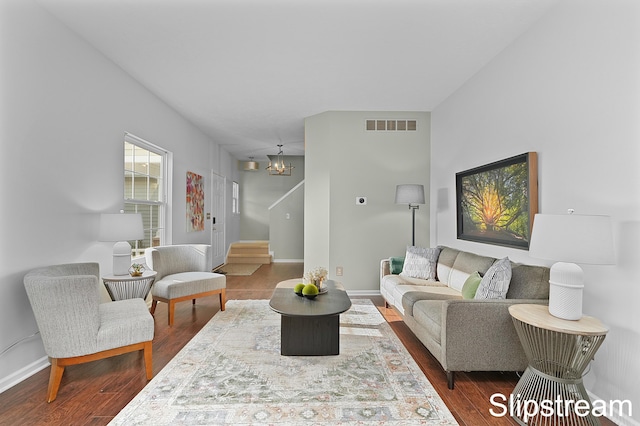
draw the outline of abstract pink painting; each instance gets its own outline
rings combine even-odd
[[[204,181],[202,176],[192,172],[187,172],[186,199],[186,204],[187,232],[195,232],[204,230]]]

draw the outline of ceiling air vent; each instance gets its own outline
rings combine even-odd
[[[416,120],[398,119],[366,119],[365,122],[365,127],[366,131],[386,131],[384,132],[393,131],[417,131],[417,125]]]

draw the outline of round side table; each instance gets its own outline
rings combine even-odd
[[[582,374],[602,343],[608,330],[597,318],[584,316],[578,321],[563,320],[550,314],[546,305],[524,304],[516,304],[508,308],[529,363],[528,367],[512,392],[514,404],[521,403],[521,410],[516,410],[513,417],[519,424],[536,425],[558,424],[585,425],[600,425],[598,418],[592,415],[593,407],[583,383]],[[533,415],[533,406],[539,407],[539,413]],[[528,402],[529,412],[523,408]]]
[[[136,298],[146,299],[149,292],[155,279],[157,272],[153,271],[146,271],[140,276],[135,277],[128,275],[115,275],[103,276],[102,279],[107,290],[110,296],[113,301]]]

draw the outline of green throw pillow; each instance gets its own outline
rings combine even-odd
[[[404,263],[405,257],[391,257],[390,260],[390,270],[391,274],[399,274],[402,272]]]
[[[476,293],[482,279],[479,272],[474,272],[468,277],[463,286],[461,292],[463,299],[474,299]]]

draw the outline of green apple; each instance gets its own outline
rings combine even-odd
[[[303,283],[299,283],[294,286],[294,292],[297,293],[302,293],[303,289],[305,286],[305,284]]]
[[[318,293],[318,288],[313,284],[306,284],[302,290],[302,294],[306,296],[307,295],[311,296],[319,294]]]

